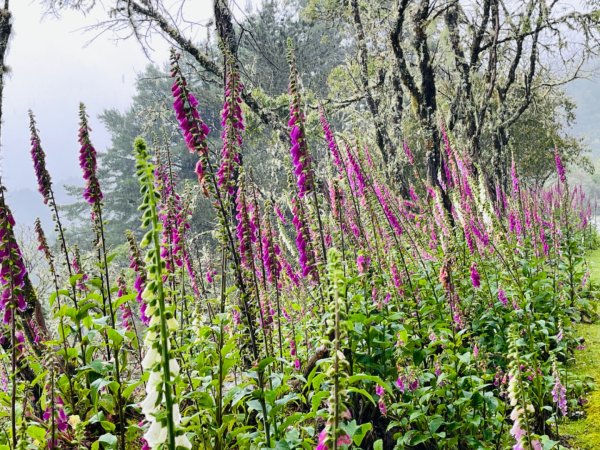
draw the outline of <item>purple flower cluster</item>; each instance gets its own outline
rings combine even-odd
[[[39,218],[36,218],[34,225],[34,229],[36,233],[38,244],[38,250],[44,254],[46,260],[49,265],[50,272],[54,274],[55,270],[54,263],[54,258],[51,252],[43,229]]]
[[[79,135],[80,153],[79,160],[80,166],[83,172],[83,177],[86,182],[83,194],[84,199],[91,205],[96,205],[100,203],[103,198],[96,172],[97,166],[96,151],[91,142],[89,134],[91,130],[88,123],[87,115],[84,104],[80,103],[80,122]]]
[[[183,237],[186,231],[190,226],[187,220],[184,206],[181,197],[175,190],[175,184],[171,175],[164,166],[157,166],[156,171],[157,189],[161,197],[159,208],[159,218],[162,224],[161,258],[165,259],[167,271],[171,273],[175,271],[176,267],[182,267],[184,264],[184,258]]]
[[[289,88],[290,102],[290,109],[288,125],[290,132],[290,136],[291,146],[290,151],[294,168],[298,190],[299,197],[303,198],[306,194],[314,189],[314,183],[311,165],[311,156],[307,146],[304,125],[304,115],[301,110],[301,100],[298,88],[298,78],[293,56],[290,56],[290,60],[291,67]]]
[[[325,115],[324,109],[320,104],[319,109],[319,118],[324,134],[325,140],[331,153],[334,163],[338,170],[342,173],[344,172],[344,167],[341,159],[341,155],[334,135],[331,130],[330,125]]]
[[[129,245],[129,255],[130,263],[129,267],[134,270],[135,274],[134,288],[136,292],[136,300],[140,308],[140,319],[144,325],[148,325],[150,319],[146,314],[147,305],[143,299],[142,296],[147,281],[144,261],[143,260],[139,249],[132,233],[128,232],[126,235]]]
[[[127,302],[123,302],[120,306],[121,314],[121,326],[127,330],[127,331],[131,331],[133,328],[133,316],[131,308]],[[126,295],[127,295],[127,288],[125,280],[123,274],[120,274],[116,281],[118,289],[117,295],[117,299],[119,299]]]
[[[237,223],[236,234],[239,245],[239,254],[241,258],[241,266],[249,270],[252,270],[253,263],[252,248],[252,244],[257,241],[255,229],[251,224],[250,215],[251,205],[247,202],[243,184],[238,189],[236,200],[236,217]]]
[[[513,191],[514,194],[517,195],[519,194],[519,182],[516,171],[516,165],[513,157],[511,164],[511,176]]]
[[[357,267],[359,274],[364,274],[368,271],[370,264],[371,261],[369,257],[362,254],[357,257]]]
[[[38,184],[38,189],[42,196],[44,204],[48,204],[52,197],[51,186],[51,178],[49,173],[47,170],[45,162],[45,154],[41,146],[41,141],[39,137],[33,113],[29,110],[30,124],[30,131],[31,155]]]
[[[56,396],[54,404],[54,411],[56,423],[56,426],[59,432],[64,433],[68,430],[68,421],[69,419],[64,409],[64,403],[61,396]],[[43,420],[49,423],[52,421],[53,410],[49,405],[44,412],[42,416]],[[53,437],[49,436],[48,444],[48,448],[52,449],[56,448],[56,442],[53,442],[52,438]]]
[[[472,263],[470,270],[470,275],[472,284],[474,288],[479,288],[480,286],[480,275],[478,272],[477,267],[475,263]]]
[[[4,202],[4,198],[2,193],[0,193],[0,280],[2,287],[2,291],[0,295],[0,310],[3,314],[3,322],[6,324],[10,323],[14,309],[24,312],[27,306],[25,298],[25,280],[27,273],[20,248],[14,236],[14,228],[15,224],[14,219],[10,210]]]
[[[564,167],[561,158],[558,148],[558,147],[555,146],[554,152],[554,156],[556,168],[559,179],[563,184],[566,183],[566,175]]]
[[[567,407],[566,388],[561,382],[558,371],[555,367],[554,374],[555,382],[551,393],[553,397],[553,400],[558,407],[559,410],[563,416],[566,416],[568,411]]]
[[[388,201],[388,194],[383,187],[376,182],[374,182],[373,187],[375,194],[384,213],[390,225],[398,237],[402,234],[402,229],[399,222],[398,218],[391,208]]]
[[[209,127],[203,122],[197,109],[198,101],[194,95],[188,90],[186,81],[181,71],[179,64],[179,55],[174,51],[172,51],[171,58],[171,77],[175,79],[171,88],[174,99],[173,107],[186,144],[190,152],[196,152],[200,158],[197,163],[195,171],[201,184],[204,184],[206,160],[208,156],[207,136],[210,131]]]
[[[281,251],[278,245],[274,241],[273,232],[269,218],[266,214],[263,221],[265,227],[261,242],[262,246],[262,252],[263,264],[265,268],[266,276],[269,283],[276,283],[279,277],[281,269],[281,264],[279,261],[279,255]]]
[[[508,300],[505,293],[503,289],[499,289],[498,292],[498,300],[505,306],[507,306],[508,302]]]
[[[415,160],[414,162],[414,157],[412,152],[405,139],[403,142],[403,149],[408,161],[411,166],[414,166]]]
[[[226,187],[229,195],[233,195],[235,189],[233,175],[236,165],[240,164],[240,157],[239,150],[242,144],[242,133],[245,128],[241,105],[242,101],[241,94],[243,87],[239,79],[239,73],[231,66],[227,72],[227,80],[225,90],[225,99],[223,109],[221,115],[221,122],[222,130],[221,134],[222,144],[221,163],[217,173],[217,182],[219,187]]]
[[[314,254],[312,249],[309,229],[304,217],[304,211],[299,199],[293,197],[292,201],[293,219],[292,221],[296,231],[296,245],[298,252],[299,262],[303,277],[311,276],[316,277],[317,275]]]

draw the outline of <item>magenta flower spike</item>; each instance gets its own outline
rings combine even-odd
[[[279,278],[281,270],[281,264],[279,260],[280,249],[275,242],[271,225],[268,215],[266,213],[263,222],[266,225],[261,239],[263,264],[265,268],[267,281],[272,284],[275,284]]]
[[[312,160],[307,144],[304,125],[305,117],[301,110],[301,98],[298,86],[298,76],[292,49],[290,48],[288,52],[288,59],[290,66],[289,95],[290,95],[290,111],[288,124],[291,144],[290,151],[291,156],[298,189],[298,194],[301,199],[308,193],[313,191],[314,187],[314,182],[311,164]]]
[[[339,172],[342,173],[344,172],[344,167],[341,158],[340,151],[329,123],[326,117],[324,109],[322,105],[319,105],[319,120],[324,133],[325,140],[331,153],[332,158],[335,165]]]
[[[243,183],[240,183],[237,193],[236,202],[236,217],[237,223],[236,234],[238,241],[241,266],[248,270],[252,271],[253,260],[252,253],[252,243],[256,241],[256,236],[253,231],[250,221],[250,205],[246,200],[245,192]]]
[[[511,164],[511,178],[513,190],[514,195],[519,195],[519,181],[517,175],[515,162],[513,157]]]
[[[317,277],[317,273],[315,265],[315,256],[313,251],[311,242],[310,231],[304,217],[304,212],[299,200],[299,199],[293,197],[292,202],[293,221],[292,222],[296,231],[296,246],[298,251],[299,263],[303,277],[312,276],[315,280]]]
[[[475,288],[479,288],[480,286],[480,276],[479,274],[475,263],[472,263],[470,270],[470,275],[473,287]]]
[[[171,51],[171,76],[174,80],[172,87],[172,93],[174,100],[173,105],[177,120],[185,141],[186,145],[190,152],[195,153],[200,156],[195,169],[199,182],[207,193],[207,189],[205,185],[205,178],[207,166],[208,150],[207,137],[210,131],[209,127],[203,122],[198,111],[198,101],[194,95],[189,91],[186,80],[181,71],[179,64],[180,55],[173,50]]]
[[[225,100],[221,114],[221,124],[222,128],[221,135],[222,142],[221,161],[219,169],[217,171],[217,183],[219,187],[226,188],[228,194],[233,196],[235,189],[235,181],[233,178],[236,167],[240,164],[240,152],[242,144],[242,133],[245,129],[241,105],[242,101],[241,96],[243,86],[239,78],[239,74],[233,64],[228,64],[226,72]]]
[[[406,140],[403,140],[403,149],[408,161],[411,166],[414,166],[414,162],[415,163],[413,154]]]
[[[88,123],[88,117],[83,103],[80,103],[80,122],[79,135],[80,153],[79,160],[80,166],[83,172],[83,177],[86,183],[83,194],[84,199],[91,205],[96,205],[100,203],[103,198],[96,172],[97,168],[97,158],[96,151],[90,140],[90,133],[91,129]]]
[[[51,178],[45,163],[45,154],[41,146],[41,142],[36,125],[35,119],[32,111],[29,111],[30,125],[30,137],[31,149],[30,151],[36,177],[38,184],[38,190],[42,196],[44,204],[48,204],[51,199],[52,194],[51,189]]]
[[[14,231],[15,222],[10,210],[4,201],[4,195],[0,192],[0,282],[1,286],[0,303],[0,312],[3,316],[4,325],[10,323],[14,311],[24,312],[27,307],[25,296],[26,289],[25,282],[27,271],[20,248],[15,238]]]
[[[566,183],[566,175],[565,171],[559,151],[557,146],[555,146],[554,152],[554,156],[556,168],[559,179],[563,184]]]

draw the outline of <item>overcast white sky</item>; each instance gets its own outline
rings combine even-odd
[[[81,29],[94,24],[104,15],[102,11],[93,12],[87,17],[72,11],[64,13],[60,19],[44,16],[38,0],[13,0],[10,6],[13,16],[13,34],[6,62],[10,69],[4,89],[4,123],[2,128],[1,167],[4,182],[9,191],[26,188],[35,189],[36,183],[29,154],[28,109],[32,109],[36,116],[43,146],[47,154],[47,165],[56,185],[80,175],[77,138],[79,101],[83,101],[87,106],[93,129],[92,140],[98,150],[104,150],[110,141],[109,135],[96,118],[105,109],[114,107],[123,110],[130,104],[137,72],[141,72],[149,62],[135,40],[116,41],[112,34],[106,33],[87,45],[94,35]],[[196,0],[188,5],[188,14],[199,22],[212,15],[211,0]],[[151,56],[156,63],[162,64],[168,60],[168,45],[154,42],[155,53]]]

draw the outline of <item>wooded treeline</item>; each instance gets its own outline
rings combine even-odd
[[[385,171],[405,196],[415,178],[402,147],[408,146],[417,160],[419,169],[431,184],[442,187],[446,182],[443,130],[469,157],[475,176],[482,176],[493,199],[497,186],[507,189],[512,158],[525,184],[541,186],[553,172],[553,148],[559,147],[566,163],[591,168],[582,143],[565,131],[574,118],[574,105],[564,92],[565,84],[581,76],[597,53],[599,16],[595,2],[527,1],[482,0],[478,1],[395,0],[391,1],[269,0],[253,5],[253,12],[234,15],[228,1],[213,1],[215,23],[208,23],[208,41],[197,42],[189,38],[204,26],[193,23],[193,7],[183,2],[177,15],[160,0],[118,0],[111,4],[107,21],[99,26],[112,29],[118,35],[132,34],[145,47],[148,38],[158,33],[186,55],[186,67],[204,97],[200,99],[212,129],[218,129],[224,71],[220,41],[236,59],[244,83],[243,100],[253,114],[249,116],[251,144],[244,149],[244,158],[266,162],[255,176],[270,181],[271,186],[286,185],[281,169],[287,145],[287,64],[285,60],[286,40],[291,39],[295,46],[305,100],[309,136],[317,137],[317,106],[322,103],[338,130],[361,133],[363,144],[376,148]],[[139,131],[149,136],[173,117],[157,112],[169,109],[167,74],[151,68],[140,79],[137,96],[130,112],[107,111],[102,118],[114,137],[112,149],[104,156],[102,167],[114,188],[115,215],[127,204],[134,204],[135,196],[124,203],[118,196],[128,195],[127,184],[134,186],[131,171],[130,141]],[[184,178],[192,176],[193,158],[180,151],[170,151]],[[49,1],[50,7],[89,9],[97,6],[93,0]],[[319,140],[310,149],[317,156],[326,154]],[[142,105],[156,114],[132,114]],[[175,146],[174,141],[162,135],[164,148]],[[122,158],[129,158],[130,167],[122,167]],[[133,123],[139,126],[119,127],[119,123]],[[120,217],[131,217],[127,210]]]

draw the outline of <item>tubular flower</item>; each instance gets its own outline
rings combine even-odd
[[[131,331],[134,328],[132,323],[133,317],[131,309],[128,303],[124,301],[120,306],[122,322],[121,324],[127,331]],[[117,279],[118,292],[117,293],[117,299],[121,298],[125,295],[127,295],[127,288],[125,280],[122,273]]]
[[[516,171],[516,165],[513,157],[511,164],[511,176],[513,191],[514,194],[517,195],[519,194],[519,182]]]
[[[304,217],[304,211],[299,199],[295,198],[292,200],[293,218],[292,222],[296,230],[296,245],[298,252],[299,260],[299,264],[302,271],[302,275],[306,277],[310,275],[316,279],[317,273],[315,263],[315,256],[312,247],[310,236],[310,231]]]
[[[480,276],[479,274],[475,263],[474,262],[471,266],[470,271],[470,275],[473,287],[475,288],[479,288],[480,286]]]
[[[76,285],[79,290],[83,292],[88,290],[87,286],[83,283],[88,280],[88,275],[84,273],[81,267],[81,263],[80,254],[78,247],[74,246],[72,263],[73,267],[74,274],[80,276],[77,281]]]
[[[101,202],[103,198],[96,172],[97,166],[96,151],[91,142],[89,134],[91,130],[88,123],[88,117],[85,109],[85,105],[81,102],[79,115],[80,117],[79,139],[80,149],[80,154],[79,158],[80,166],[83,172],[83,177],[86,182],[83,194],[84,199],[91,205],[95,205]]]
[[[556,361],[554,361],[553,366],[553,374],[555,383],[551,392],[553,397],[553,399],[562,415],[563,416],[567,416],[567,401],[566,394],[567,392],[565,386],[561,382],[559,373],[557,368]]]
[[[136,299],[140,308],[140,319],[145,326],[149,325],[149,319],[146,314],[147,306],[142,296],[146,283],[146,275],[145,264],[142,257],[134,236],[131,231],[127,231],[126,235],[129,245],[129,253],[130,263],[129,267],[134,270],[135,274],[134,288],[137,294]]]
[[[221,161],[220,166],[217,172],[217,182],[219,187],[226,187],[228,194],[233,196],[235,189],[235,180],[233,179],[235,168],[240,162],[240,156],[239,151],[242,144],[242,133],[245,128],[241,105],[242,101],[241,96],[243,86],[239,78],[239,73],[233,66],[233,64],[229,64],[227,68],[227,79],[225,89],[225,99],[221,116],[221,123],[222,129],[221,134],[222,144]]]
[[[554,152],[554,156],[556,168],[559,179],[563,184],[566,183],[566,175],[565,171],[560,155],[558,148],[558,147],[555,146]]]
[[[505,293],[503,289],[499,289],[498,292],[498,300],[504,305],[502,306],[507,306],[508,302],[508,300]]]
[[[364,194],[366,187],[366,182],[365,177],[360,164],[351,148],[348,146],[346,146],[346,151],[348,158],[349,163],[348,168],[348,175],[350,179],[354,180],[358,195],[362,197]]]
[[[179,64],[179,55],[172,49],[171,56],[171,77],[175,79],[171,88],[174,99],[173,105],[179,125],[184,137],[186,145],[190,152],[196,152],[199,157],[195,170],[200,183],[205,189],[205,195],[207,192],[204,186],[205,171],[208,161],[208,153],[207,136],[210,131],[209,127],[203,122],[197,109],[198,101],[188,88],[187,83],[181,71]]]
[[[411,166],[414,166],[414,157],[412,152],[406,141],[407,140],[403,140],[403,149],[407,158],[408,161]]]
[[[290,79],[289,84],[290,106],[290,118],[288,124],[290,131],[290,136],[291,146],[290,151],[297,184],[299,197],[303,198],[306,194],[314,189],[314,183],[311,165],[311,156],[308,150],[304,126],[304,115],[301,110],[301,100],[298,88],[298,76],[293,51],[290,46],[288,53],[288,59],[290,66]]]
[[[400,225],[399,221],[396,215],[392,210],[388,202],[387,193],[382,186],[380,186],[377,182],[373,182],[373,187],[375,194],[382,209],[390,225],[398,237],[402,234],[402,229]]]
[[[38,242],[38,250],[42,252],[49,266],[51,273],[54,274],[55,272],[54,262],[54,258],[51,252],[43,229],[39,218],[36,218],[34,225],[35,230]]]
[[[52,197],[51,186],[51,178],[46,168],[45,159],[45,154],[41,146],[41,141],[36,127],[36,123],[32,111],[29,111],[30,125],[30,131],[31,135],[30,139],[31,147],[31,155],[38,184],[38,189],[43,198],[44,204],[48,204]]]
[[[336,141],[333,133],[331,130],[330,125],[325,115],[324,109],[322,105],[319,105],[319,120],[324,133],[324,136],[333,159],[333,161],[338,170],[342,173],[344,172],[344,167],[342,163],[339,148]]]
[[[189,227],[184,207],[180,195],[175,192],[175,185],[172,176],[163,166],[158,166],[155,171],[155,176],[157,180],[157,189],[160,193],[161,199],[159,207],[159,217],[162,223],[162,237],[161,256],[166,262],[166,268],[169,273],[173,273],[177,267],[182,267],[184,264],[183,236]]]
[[[25,280],[27,273],[22,254],[14,235],[14,230],[15,222],[10,210],[4,201],[3,193],[0,193],[0,281],[1,285],[0,304],[0,310],[3,314],[3,321],[6,325],[11,321],[13,310],[25,311],[27,306],[25,299]]]
[[[370,264],[371,261],[369,256],[366,256],[362,254],[360,254],[357,258],[357,267],[359,274],[364,274],[368,271]]]
[[[236,199],[237,223],[236,234],[238,239],[240,260],[242,267],[248,270],[252,270],[251,267],[253,262],[252,249],[252,243],[256,241],[256,235],[250,221],[250,204],[246,201],[246,197],[243,183],[241,183],[238,190]]]
[[[281,270],[281,264],[278,257],[280,252],[278,245],[273,241],[274,237],[269,217],[266,213],[263,222],[265,225],[265,230],[262,236],[262,256],[268,282],[272,284],[277,283]]]

